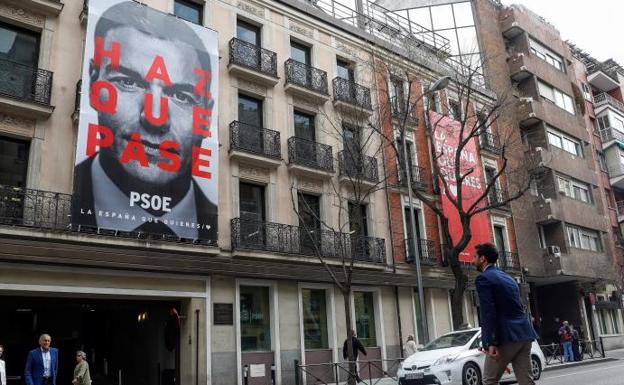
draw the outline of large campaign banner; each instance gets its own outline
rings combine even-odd
[[[454,199],[457,197],[458,189],[455,176],[455,156],[459,142],[461,127],[460,123],[431,110],[430,117],[434,132],[435,153],[439,158],[441,177],[445,178],[451,195]],[[475,140],[473,137],[461,151],[459,168],[463,175],[472,169],[473,171],[465,179],[462,185],[462,203],[466,209],[476,202],[485,189],[482,167],[476,148]],[[475,246],[480,243],[492,242],[492,234],[488,212],[482,212],[472,217],[470,225],[472,237],[466,248],[460,254],[459,258],[460,262],[472,263],[475,257]],[[443,210],[449,221],[450,233],[454,242],[458,241],[462,234],[462,226],[457,209],[445,193],[444,186],[440,183],[442,191],[441,196]]]
[[[217,238],[218,172],[217,92],[218,88],[218,41],[216,32],[130,0],[90,0],[83,66],[78,138],[74,175],[74,195],[72,209],[72,224],[128,232],[138,232],[214,242]]]

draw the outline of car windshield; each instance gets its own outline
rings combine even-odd
[[[475,335],[478,331],[467,331],[465,332],[448,334],[440,337],[432,341],[423,347],[421,350],[424,351],[434,350],[448,348],[462,346],[469,342]]]

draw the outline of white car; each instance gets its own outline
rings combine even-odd
[[[481,346],[481,331],[479,327],[446,334],[430,342],[414,354],[406,358],[402,363],[398,371],[399,385],[432,385],[436,384],[451,385],[481,385],[482,374],[486,355],[479,350]],[[531,350],[531,373],[534,380],[538,380],[545,365],[545,357],[538,344],[534,340]],[[510,364],[500,381],[513,381],[515,377]]]

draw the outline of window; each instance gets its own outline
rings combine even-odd
[[[265,219],[265,209],[264,186],[262,186],[241,182],[239,186],[239,205],[240,217],[247,220],[264,221]]]
[[[412,225],[410,211],[409,207],[405,207],[404,210],[405,228],[406,232],[405,237],[407,245],[408,254],[406,256],[408,261],[414,261],[417,256],[419,255],[423,255],[427,257],[433,257],[426,254],[428,250],[424,249],[420,241],[422,235],[421,230],[423,227],[421,222],[422,220],[419,209],[414,208],[415,226],[416,224],[414,231],[416,235],[417,239],[416,246],[418,249],[418,255],[415,251],[413,246],[414,244],[412,241]]]
[[[312,115],[304,113],[298,111],[294,111],[294,117],[295,137],[305,139],[311,141],[315,141],[315,117]]]
[[[0,137],[0,185],[22,188],[26,188],[26,182],[29,154],[30,143],[27,141],[23,141],[5,137]]]
[[[241,40],[253,45],[260,47],[261,45],[261,41],[260,28],[252,24],[245,22],[241,20],[237,20],[237,30],[236,37]]]
[[[449,99],[449,115],[452,119],[456,120],[460,120],[462,117],[461,110],[461,106],[459,102],[455,100],[451,99]]]
[[[574,248],[598,252],[602,251],[602,247],[601,243],[600,234],[597,232],[592,230],[584,229],[578,227],[567,225],[568,240],[569,246]]]
[[[349,161],[357,161],[358,155],[362,152],[360,140],[360,134],[359,130],[355,127],[351,126],[347,124],[343,124],[343,137],[344,147],[347,152],[347,156],[349,157]]]
[[[392,106],[392,112],[395,114],[400,114],[405,112],[405,108],[406,100],[405,96],[403,80],[399,78],[391,77],[389,84],[389,92],[390,102]]]
[[[538,184],[536,179],[531,179],[529,189],[529,193],[533,196],[539,196],[539,189]]]
[[[329,347],[328,340],[327,314],[326,295],[326,291],[322,289],[302,289],[303,326],[304,332],[304,339],[305,349],[326,349]]]
[[[601,334],[610,334],[607,326],[607,322],[608,314],[606,309],[597,309],[598,311],[598,316],[600,323],[600,330]]]
[[[565,135],[549,127],[547,133],[549,144],[561,149],[574,155],[579,157],[583,157],[582,148],[580,141]]]
[[[583,94],[585,99],[591,102],[593,101],[592,92],[590,87],[587,83],[583,82],[581,83]]]
[[[531,53],[535,55],[561,71],[564,71],[563,59],[557,54],[531,38],[530,39],[530,49]]]
[[[397,160],[399,163],[398,168],[400,172],[399,178],[401,183],[407,183],[407,176],[405,173],[405,165],[403,153],[403,143],[401,139],[396,139],[398,155],[399,156]],[[415,175],[413,166],[415,162],[415,157],[414,144],[410,140],[406,141],[407,145],[406,152],[407,150],[407,156],[408,170],[410,170],[410,176],[413,183],[415,178],[419,178],[419,175]]]
[[[40,36],[33,32],[0,22],[0,60],[4,60],[14,62],[25,65],[32,68],[38,67],[39,51],[39,44]],[[13,73],[11,77],[22,77],[26,75]]]
[[[202,24],[202,5],[189,0],[174,0],[174,14],[179,17],[190,22],[197,24]]]
[[[352,232],[354,237],[364,237],[368,236],[367,215],[367,206],[363,204],[357,204],[349,202],[348,204],[349,218],[350,231]]]
[[[590,193],[590,189],[588,185],[582,182],[572,180],[562,176],[557,176],[558,181],[559,191],[566,196],[586,203],[590,203],[592,202]]]
[[[505,227],[497,225],[493,225],[494,233],[494,238],[495,244],[500,251],[508,251],[508,248],[506,244],[505,237],[505,231],[506,231]]]
[[[434,111],[440,113],[441,109],[440,100],[438,92],[434,92],[429,94],[428,95],[425,99],[426,102],[425,109],[429,111]]]
[[[608,115],[603,115],[605,116],[598,117],[597,120],[599,128],[601,131],[611,127],[610,124]]]
[[[316,251],[320,248],[321,236],[320,231],[321,227],[320,216],[320,197],[313,195],[300,193],[298,196],[299,236],[299,240],[301,247],[301,251],[305,254],[314,255]]]
[[[606,157],[604,153],[599,151],[597,151],[597,156],[599,163],[601,171],[606,172],[608,172]]]
[[[241,94],[239,94],[238,99],[238,120],[241,122],[256,128],[262,128],[263,124],[263,100],[258,99]]]
[[[271,323],[269,293],[269,287],[247,286],[240,286],[240,317],[241,347],[241,351],[271,351]]]
[[[365,347],[373,347],[377,346],[376,333],[376,326],[374,306],[374,293],[370,292],[353,292],[356,327],[356,334]]]
[[[350,63],[340,59],[337,59],[337,76],[343,79],[345,79],[351,82],[354,82],[354,72],[352,67]]]
[[[290,48],[291,55],[290,53],[292,59],[300,63],[307,65],[311,65],[311,52],[310,47],[304,45],[291,40]]]
[[[615,204],[614,197],[610,189],[605,188],[604,190],[606,202],[607,202],[607,207],[611,209],[615,209]]]
[[[551,86],[538,80],[538,86],[540,95],[554,103],[559,107],[563,109],[572,114],[575,114],[574,104],[573,100],[570,96]]]

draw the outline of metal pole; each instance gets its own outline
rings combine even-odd
[[[427,342],[428,338],[428,329],[427,320],[424,303],[424,290],[422,282],[422,274],[420,260],[420,253],[418,253],[416,227],[416,221],[413,204],[411,173],[408,160],[407,143],[405,135],[405,130],[403,130],[403,138],[402,142],[403,152],[403,166],[407,181],[408,193],[408,198],[410,221],[411,221],[410,232],[412,248],[416,254],[414,259],[417,272],[417,283],[419,299],[420,311],[420,323],[417,316],[417,322],[419,329],[422,328],[424,341],[420,341],[418,343]],[[425,123],[428,130],[428,122],[427,111],[425,111]],[[427,94],[424,92],[423,97]]]

